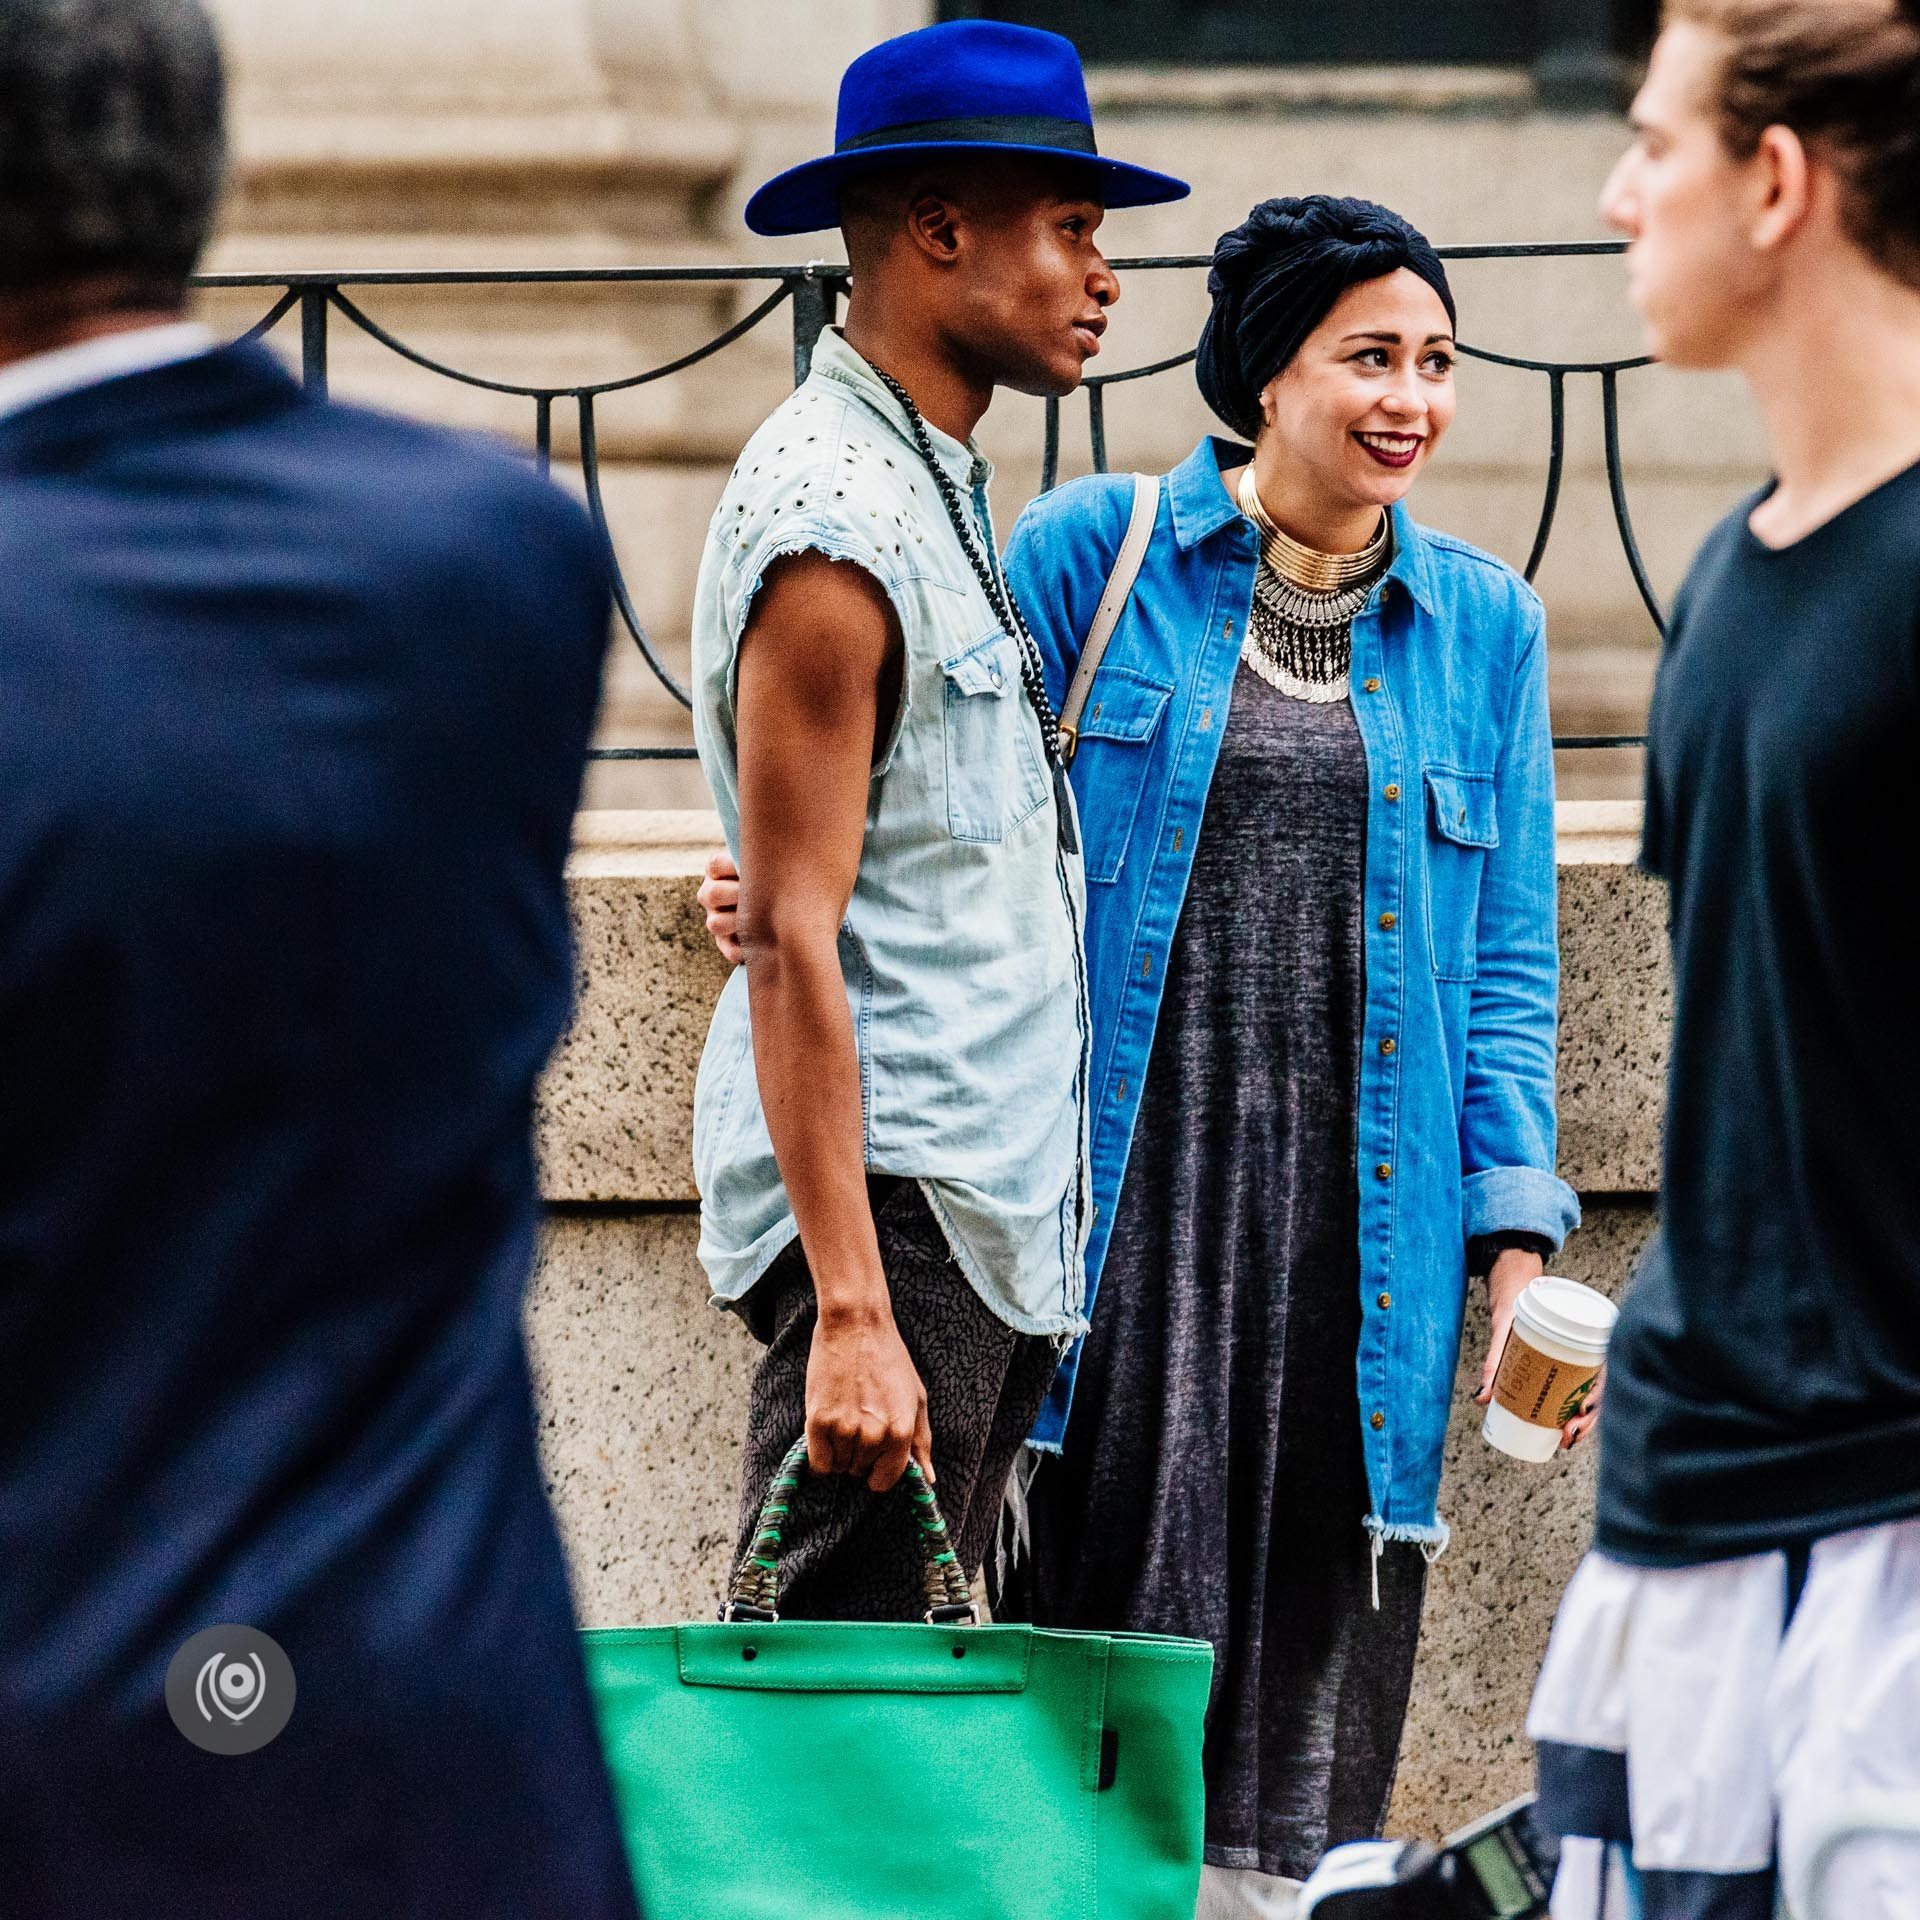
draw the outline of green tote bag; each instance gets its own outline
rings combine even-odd
[[[914,1467],[900,1485],[915,1503],[929,1606],[922,1623],[782,1622],[777,1608],[781,1520],[806,1459],[803,1442],[786,1457],[762,1516],[759,1537],[718,1623],[587,1631],[586,1663],[645,1920],[1192,1920],[1203,1846],[1202,1740],[1213,1653],[1205,1641],[978,1625],[932,1492]]]

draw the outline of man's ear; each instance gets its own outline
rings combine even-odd
[[[953,265],[960,250],[960,214],[954,203],[941,193],[929,191],[916,195],[907,209],[906,226],[911,242],[926,258],[943,267]]]
[[[1811,155],[1798,132],[1784,125],[1771,125],[1763,131],[1751,163],[1758,201],[1749,228],[1750,243],[1760,252],[1774,252],[1800,234],[1822,193],[1837,193],[1838,184],[1829,165]]]

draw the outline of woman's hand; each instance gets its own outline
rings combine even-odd
[[[740,965],[745,958],[738,939],[739,876],[737,868],[726,850],[711,855],[706,866],[706,876],[696,896],[705,914],[706,928],[723,958],[731,965]]]
[[[1518,1297],[1525,1287],[1545,1272],[1541,1256],[1515,1247],[1497,1254],[1488,1276],[1491,1335],[1476,1402],[1484,1406],[1491,1401],[1493,1385],[1511,1326]],[[1580,1412],[1562,1428],[1561,1449],[1566,1450],[1591,1433],[1598,1420],[1604,1380],[1604,1371],[1588,1394]]]
[[[1580,1413],[1562,1429],[1562,1450],[1571,1447],[1591,1433],[1598,1423],[1605,1382],[1604,1366],[1586,1396]]]
[[[1490,1403],[1494,1381],[1511,1326],[1517,1299],[1527,1285],[1544,1274],[1544,1260],[1537,1254],[1515,1247],[1497,1253],[1487,1277],[1491,1323],[1491,1335],[1476,1402],[1482,1405]]]

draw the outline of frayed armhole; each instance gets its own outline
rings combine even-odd
[[[911,658],[906,636],[908,612],[900,591],[900,583],[878,569],[850,537],[824,527],[783,537],[757,557],[755,572],[743,592],[732,622],[726,678],[726,704],[738,716],[738,674],[742,646],[754,606],[770,572],[781,561],[815,552],[835,563],[855,567],[876,583],[885,596],[901,636],[902,654],[899,696],[880,751],[872,766],[870,780],[879,781],[892,765],[911,710]]]

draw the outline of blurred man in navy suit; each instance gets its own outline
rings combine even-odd
[[[529,1124],[535,1078],[563,1025],[571,976],[562,870],[607,627],[605,566],[585,516],[514,456],[306,396],[258,346],[220,347],[181,320],[183,286],[211,220],[222,170],[220,58],[197,0],[8,0],[0,10],[0,1913],[26,1920],[313,1920],[314,1916],[632,1920],[634,1905],[575,1640],[564,1563],[541,1481],[519,1311],[537,1223]],[[164,1692],[173,1656],[201,1629],[239,1624],[272,1636],[291,1663],[298,1699],[286,1729],[256,1753],[204,1752],[175,1729]],[[224,1666],[206,1675],[241,1699],[256,1683]]]

